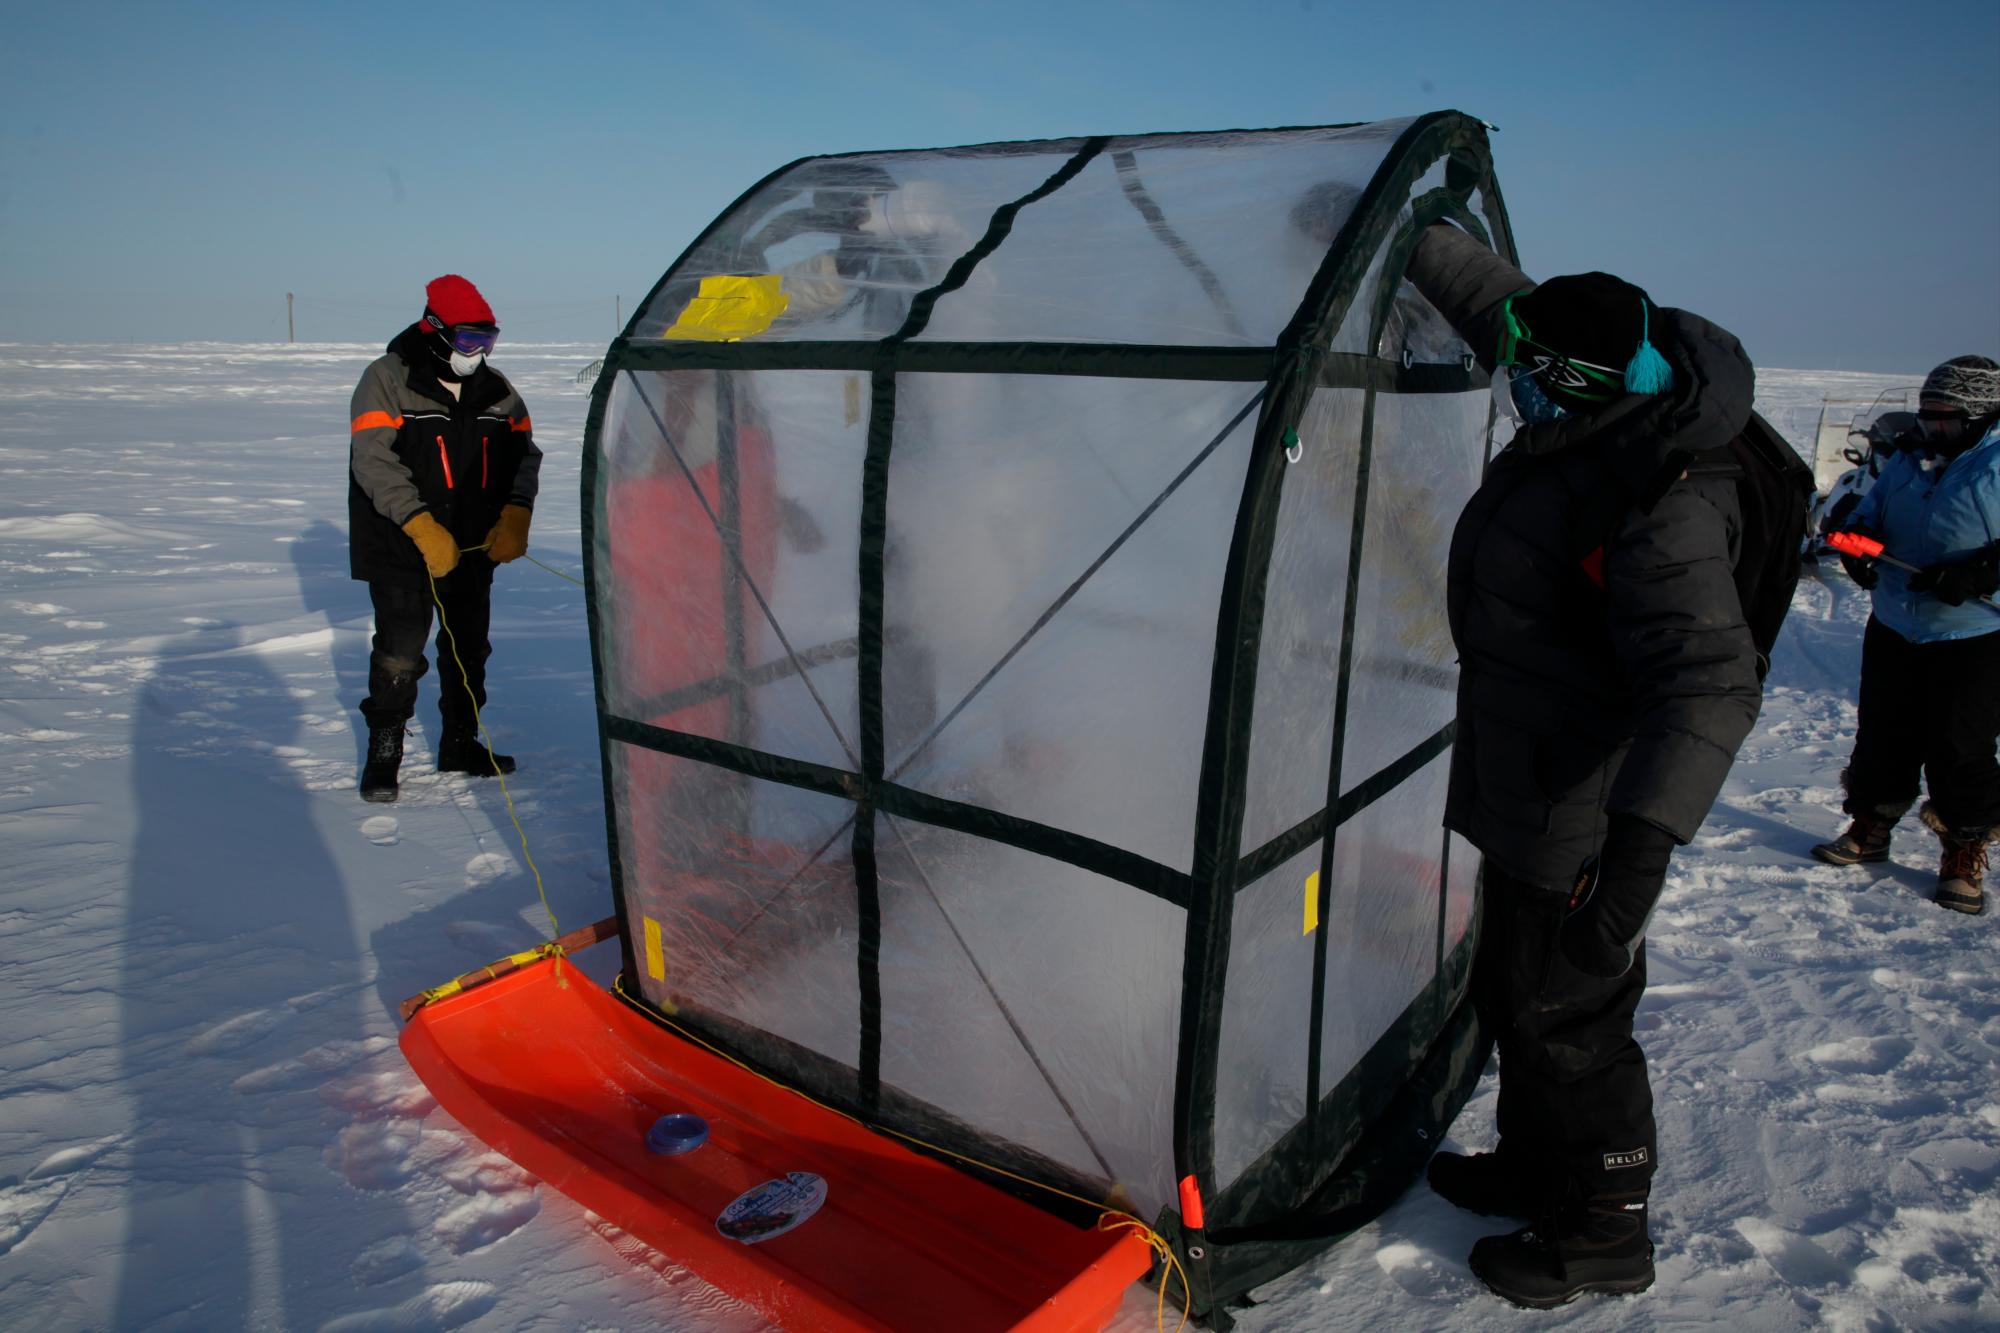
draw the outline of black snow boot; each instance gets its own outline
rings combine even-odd
[[[1439,1151],[1430,1161],[1426,1177],[1433,1191],[1455,1207],[1486,1216],[1532,1219],[1540,1210],[1540,1192],[1516,1155],[1497,1153],[1462,1154]]]
[[[510,774],[516,770],[516,762],[512,756],[494,753],[481,741],[476,731],[466,727],[447,727],[440,738],[437,754],[437,772],[463,773],[475,776],[492,776],[496,774]]]
[[[1833,841],[1816,845],[1811,853],[1821,861],[1840,866],[1882,862],[1888,859],[1893,828],[1909,806],[1908,802],[1863,809],[1853,814],[1850,826]]]
[[[403,753],[404,726],[370,727],[368,749],[359,787],[362,800],[373,803],[396,802],[398,795],[398,772]]]
[[[1938,885],[1933,901],[1942,907],[1967,914],[1983,913],[1983,875],[1987,865],[1992,829],[1947,829],[1927,802],[1921,813],[1923,820],[1939,837],[1942,849]]]
[[[1541,1309],[1565,1305],[1587,1291],[1629,1295],[1649,1288],[1654,1280],[1653,1247],[1646,1230],[1646,1192],[1601,1196],[1565,1205],[1534,1225],[1508,1235],[1484,1237],[1474,1245],[1468,1261],[1473,1272],[1493,1291],[1517,1305]]]

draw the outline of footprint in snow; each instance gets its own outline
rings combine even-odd
[[[1437,1253],[1408,1242],[1399,1241],[1379,1246],[1373,1257],[1379,1268],[1409,1294],[1432,1303],[1454,1303],[1471,1293],[1472,1288],[1460,1265],[1444,1261]]]
[[[410,1118],[351,1123],[322,1152],[324,1164],[358,1190],[390,1190],[426,1171],[440,1170],[467,1149],[462,1139],[448,1130],[426,1130],[421,1122]]]
[[[232,1091],[246,1096],[299,1085],[328,1074],[348,1070],[361,1061],[393,1047],[395,1040],[387,1036],[375,1036],[356,1040],[340,1040],[324,1043],[293,1056],[242,1075],[231,1084]]]
[[[499,1289],[492,1284],[478,1281],[455,1281],[433,1285],[398,1306],[359,1312],[339,1317],[322,1325],[318,1333],[419,1333],[456,1328],[477,1319],[499,1304]]]
[[[474,856],[468,862],[465,869],[467,887],[477,887],[511,874],[515,869],[515,864],[508,856],[489,852]]]
[[[363,1073],[329,1082],[320,1089],[320,1099],[328,1105],[346,1112],[358,1120],[377,1120],[393,1118],[421,1118],[436,1106],[435,1096],[404,1065],[396,1068]]]
[[[1822,1044],[1805,1051],[1806,1058],[1825,1068],[1839,1072],[1878,1075],[1888,1072],[1909,1055],[1914,1045],[1909,1039],[1898,1037],[1856,1037]]]
[[[67,1175],[53,1179],[15,1184],[0,1189],[0,1256],[4,1256],[31,1233],[55,1208],[73,1183]]]
[[[208,1028],[187,1041],[187,1050],[194,1055],[223,1054],[233,1052],[251,1044],[268,1034],[285,1021],[287,1014],[274,1008],[266,1008],[240,1014]]]
[[[123,1135],[114,1134],[96,1140],[52,1153],[26,1174],[29,1181],[44,1180],[68,1175],[90,1165],[125,1139]]]
[[[124,1135],[112,1135],[51,1153],[27,1173],[26,1180],[10,1177],[0,1184],[0,1256],[4,1256],[30,1234],[52,1213],[73,1185],[77,1173],[123,1142]]]
[[[463,1255],[498,1242],[527,1224],[540,1211],[539,1193],[531,1187],[494,1194],[480,1193],[439,1217],[434,1229],[454,1253]]]
[[[361,1286],[375,1286],[395,1279],[422,1268],[425,1262],[418,1247],[408,1237],[392,1237],[367,1246],[353,1260],[350,1269],[354,1281]]]
[[[1788,1231],[1765,1218],[1742,1218],[1735,1223],[1735,1228],[1789,1286],[1806,1289],[1844,1288],[1854,1279],[1854,1268],[1832,1255],[1808,1238]]]

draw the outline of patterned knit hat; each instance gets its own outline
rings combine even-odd
[[[1962,411],[1975,420],[2000,411],[2000,364],[1989,358],[1977,355],[1966,355],[1953,358],[1936,367],[1927,377],[1920,391],[1919,405],[1922,409]]]

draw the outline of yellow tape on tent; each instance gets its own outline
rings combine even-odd
[[[671,340],[735,341],[764,332],[790,305],[790,297],[782,291],[782,276],[775,273],[753,276],[719,275],[702,278],[698,292],[662,336]]]

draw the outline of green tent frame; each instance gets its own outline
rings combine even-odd
[[[1283,332],[1270,347],[917,340],[937,303],[1005,243],[1018,213],[1058,191],[1114,143],[1108,137],[978,147],[984,153],[1068,151],[1063,165],[1032,191],[995,210],[981,238],[913,301],[900,329],[876,341],[667,342],[638,336],[642,319],[723,221],[766,186],[813,158],[788,164],[743,193],[664,275],[607,353],[593,391],[585,435],[583,533],[611,861],[626,975],[637,975],[638,959],[618,850],[620,800],[613,782],[613,745],[633,745],[846,800],[861,924],[861,1059],[847,1111],[870,1123],[926,1126],[941,1143],[970,1147],[1068,1188],[1078,1182],[1051,1164],[964,1140],[879,1081],[880,999],[868,976],[881,928],[873,878],[877,821],[887,814],[1017,846],[1142,889],[1187,911],[1174,1107],[1175,1177],[1194,1181],[1201,1221],[1169,1207],[1156,1222],[1192,1275],[1195,1313],[1226,1326],[1228,1304],[1370,1220],[1406,1189],[1477,1082],[1489,1047],[1466,998],[1478,919],[1447,955],[1442,904],[1449,870],[1440,870],[1437,967],[1431,981],[1351,1072],[1325,1088],[1319,1053],[1327,1006],[1327,932],[1322,931],[1313,976],[1307,1116],[1225,1191],[1213,1191],[1218,1062],[1235,893],[1320,842],[1320,913],[1326,914],[1339,828],[1450,750],[1450,724],[1360,782],[1340,788],[1377,397],[1384,394],[1465,393],[1488,383],[1474,362],[1415,364],[1327,349],[1356,303],[1372,303],[1372,333],[1379,339],[1421,229],[1448,219],[1516,258],[1483,122],[1448,110],[1412,120],[1384,155]],[[1076,833],[901,786],[883,747],[882,699],[885,512],[899,370],[1242,382],[1258,419],[1231,539],[1213,660],[1191,870],[1181,870]],[[851,644],[787,646],[787,661],[749,664],[740,623],[728,627],[732,679],[696,687],[686,701],[737,695],[750,677],[799,672],[833,654],[857,656],[861,722],[858,763],[841,770],[618,716],[606,702],[603,576],[595,561],[605,412],[618,378],[636,371],[832,369],[870,375],[859,560],[860,632]],[[1290,444],[1315,388],[1354,388],[1365,393],[1326,802],[1308,818],[1257,847],[1240,846],[1264,601]],[[744,1029],[683,1014],[676,1018],[780,1081],[817,1057]],[[1133,198],[1156,235],[1173,246],[1172,222]],[[1442,162],[1445,183],[1411,200],[1411,190]],[[1388,258],[1372,291],[1364,288],[1371,261],[1386,244]],[[735,503],[726,456],[721,506]],[[1449,867],[1450,838],[1440,829],[1440,866]],[[713,515],[725,536],[735,528],[727,512]],[[1200,258],[1176,251],[1199,279]],[[620,989],[643,1012],[648,1001]]]

